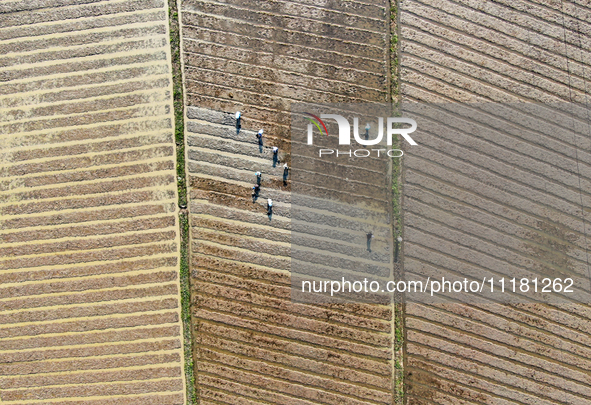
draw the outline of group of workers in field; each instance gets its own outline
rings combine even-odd
[[[252,192],[253,203],[256,202],[259,195],[261,186],[262,174],[259,170],[255,173],[256,179],[256,184],[252,187],[253,193]],[[271,198],[267,198],[267,214],[270,218],[272,216],[273,206],[273,202]],[[276,145],[272,147],[273,161],[274,167],[278,161],[278,153],[279,149]],[[241,113],[237,111],[236,116],[236,125],[237,133],[239,133],[241,128]],[[287,184],[287,180],[289,168],[286,162],[283,166],[283,178],[284,184]],[[258,143],[261,148],[263,144],[263,129],[260,129],[256,135]]]
[[[252,192],[253,203],[256,202],[260,192],[262,178],[262,174],[259,170],[255,172],[256,180],[256,184],[252,187],[253,193]],[[267,215],[271,218],[273,210],[273,202],[271,198],[267,198]],[[367,240],[367,250],[371,253],[371,242],[374,237],[373,232],[371,231],[366,234]],[[264,129],[260,129],[256,135],[259,146],[262,150]],[[276,145],[272,147],[273,157],[273,166],[275,166],[278,161],[278,153],[279,149]],[[289,172],[289,168],[286,162],[283,166],[283,180],[284,184],[287,184],[287,179]],[[236,125],[237,133],[239,133],[241,128],[241,112],[236,112]]]

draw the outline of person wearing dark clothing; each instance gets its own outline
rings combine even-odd
[[[371,240],[372,240],[374,236],[372,232],[373,231],[371,231],[366,234],[367,238],[367,249],[370,253],[371,251]]]
[[[289,172],[289,168],[286,162],[283,167],[283,181],[284,185],[287,185],[287,180]]]
[[[252,195],[253,203],[256,202],[257,197],[258,198],[260,190],[260,188],[259,184],[255,184],[252,188],[253,192]]]
[[[275,146],[272,148],[273,154],[273,167],[276,167],[277,163],[279,163],[278,156],[278,148],[279,147]]]

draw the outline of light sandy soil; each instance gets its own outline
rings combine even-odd
[[[176,189],[170,66],[165,2],[152,0],[130,1],[51,0],[47,1],[5,1],[0,4],[0,78],[0,324],[0,403],[5,404],[184,404],[178,270],[178,226],[176,218]]]

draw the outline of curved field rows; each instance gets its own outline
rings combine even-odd
[[[332,306],[291,303],[290,256],[292,222],[290,211],[291,180],[283,185],[283,161],[290,162],[290,106],[292,102],[387,101],[389,96],[388,63],[389,27],[387,1],[277,1],[243,0],[221,1],[183,0],[181,13],[186,109],[186,125],[191,223],[192,308],[195,345],[194,355],[197,386],[201,404],[391,404],[393,399],[392,307],[365,304]],[[355,250],[365,245],[365,234],[360,227],[343,234],[341,240],[333,240],[336,251]],[[310,238],[304,243],[319,244],[322,238],[335,237],[312,219],[309,225]],[[263,173],[260,198],[254,204],[251,195],[256,170]],[[236,134],[234,112],[243,112],[242,130]],[[271,146],[279,146],[279,164],[274,168],[272,164]],[[267,218],[265,206],[268,197],[275,201],[272,219]],[[255,135],[261,127],[266,133],[260,150]],[[318,210],[318,221],[330,213]],[[390,228],[380,231],[380,237],[391,232]]]
[[[577,273],[582,285],[588,287],[591,195],[591,137],[587,114],[564,115],[580,129],[563,137],[549,125],[534,132],[522,128],[482,139],[470,130],[454,139],[428,139],[404,159],[405,271],[412,275],[469,267],[490,268],[512,264],[525,267]],[[401,47],[401,93],[406,100],[436,103],[465,102],[521,103],[525,102],[578,102],[588,108],[591,70],[591,9],[587,2],[476,0],[403,0],[400,11]],[[591,313],[588,305],[505,305],[486,303],[471,305],[453,303],[442,305],[406,305],[407,344],[406,353],[408,404],[588,404],[591,400]],[[509,106],[517,119],[532,118],[520,104]],[[433,106],[434,115],[443,111]]]
[[[171,68],[168,44],[166,4],[163,0],[78,0],[8,1],[0,3],[0,254],[0,404],[184,404],[184,390],[178,272],[179,249],[176,213],[175,149],[172,127]]]

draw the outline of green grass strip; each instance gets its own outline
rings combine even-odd
[[[183,94],[180,37],[179,12],[176,0],[169,0],[169,14],[170,44],[172,64],[174,120],[174,125],[176,149],[176,165],[179,212],[180,250],[180,266],[181,310],[183,329],[184,351],[184,370],[186,379],[187,405],[197,405],[197,398],[192,351],[192,340],[190,298],[189,240],[189,214],[187,210],[187,191],[185,159],[184,118],[184,99]]]
[[[394,355],[394,404],[401,405],[405,403],[404,364],[404,342],[405,338],[404,321],[404,303],[393,303],[394,333],[393,351]],[[399,117],[399,72],[398,9],[398,0],[390,0],[390,98],[393,105],[393,114]],[[396,244],[397,263],[394,263],[394,277],[400,277],[402,270],[400,251],[401,247],[396,240],[402,233],[401,193],[400,189],[402,158],[394,158],[392,162],[392,199],[393,221],[393,234]],[[401,147],[400,141],[398,137],[393,140],[393,150]]]

